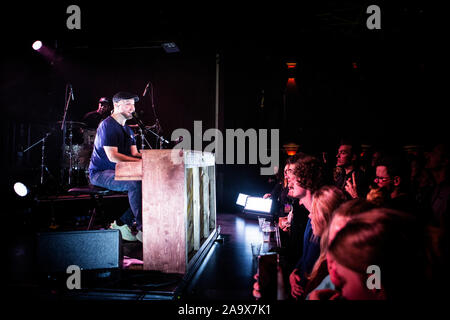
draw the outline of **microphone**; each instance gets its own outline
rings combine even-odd
[[[132,112],[132,116],[136,121],[141,129],[145,131],[148,129],[153,129],[158,128],[159,124],[160,123],[157,123],[151,126],[145,126],[143,122],[139,119],[137,114],[136,112]]]
[[[136,121],[141,122],[141,121],[138,117],[137,113],[135,111],[131,113],[132,116]]]
[[[146,86],[142,95],[144,97],[147,93],[147,91],[150,85],[150,82],[148,82]]]
[[[144,131],[147,131],[144,129],[146,129],[144,124],[143,123],[138,117],[136,113],[137,112],[132,112],[132,114],[131,114],[133,118],[137,121],[139,127]]]
[[[183,136],[179,136],[174,142],[173,140],[174,144],[177,144],[183,141]]]

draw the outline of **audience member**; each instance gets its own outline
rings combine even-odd
[[[430,171],[434,181],[435,186],[433,189],[431,200],[432,217],[431,221],[433,225],[440,227],[446,225],[446,220],[447,222],[450,209],[450,183],[449,178],[450,154],[449,145],[444,143],[440,143],[435,145],[434,145],[431,151],[426,153],[426,168]]]
[[[353,142],[346,140],[342,140],[338,149],[337,156],[336,154],[337,160],[336,167],[340,168],[334,172],[335,185],[346,193],[348,199],[361,197],[365,199],[367,191],[367,181],[364,172],[358,167],[359,148]]]
[[[308,155],[303,155],[297,160],[294,172],[295,180],[290,181],[289,188],[290,188],[289,195],[294,198],[299,199],[299,204],[305,208],[309,215],[312,209],[313,195],[319,189],[326,184],[326,174],[322,162],[316,158]],[[298,292],[306,283],[306,275],[310,273],[312,268],[320,253],[320,238],[313,236],[311,221],[308,217],[306,228],[303,237],[303,250],[302,255],[289,277],[289,281],[291,285],[291,292]]]
[[[432,216],[428,213],[430,212],[429,201],[433,190],[434,184],[433,178],[429,170],[425,168],[426,161],[424,152],[419,152],[416,154],[409,154],[408,158],[410,173],[410,194],[414,197],[418,212],[421,212],[426,220]],[[426,223],[429,221],[425,221]]]
[[[365,171],[365,176],[368,183],[369,188],[377,185],[373,182],[376,176],[376,168],[377,162],[385,156],[386,152],[384,149],[378,146],[373,146],[367,153],[367,157]]]
[[[340,298],[351,300],[381,300],[416,299],[423,296],[425,284],[424,261],[423,232],[413,216],[392,209],[378,208],[358,215],[349,221],[336,235],[328,247],[327,261],[330,278],[338,289]]]
[[[311,211],[309,217],[311,224],[312,234],[313,238],[319,239],[327,229],[333,212],[338,206],[346,200],[344,193],[341,190],[334,186],[325,186],[314,192]],[[291,294],[293,298],[297,299],[304,296],[305,286],[295,281],[300,278],[297,273],[291,273],[292,280],[290,281],[291,285]],[[306,280],[310,280],[309,276]]]
[[[409,175],[407,163],[399,156],[386,156],[378,161],[376,168],[376,176],[374,181],[380,189],[385,189],[388,195],[388,198],[384,206],[394,209],[418,215],[417,208],[414,197],[409,192]]]
[[[429,252],[431,279],[430,281],[434,287],[438,288],[437,291],[447,290],[447,287],[443,279],[446,279],[449,267],[448,263],[449,259],[449,249],[448,228],[450,205],[449,157],[449,145],[446,143],[436,143],[433,147],[430,152],[426,153],[426,168],[430,171],[434,181],[434,188],[432,189],[431,196],[428,201],[430,209],[429,211],[431,216],[429,225],[427,229],[430,243]]]
[[[299,204],[299,201],[290,195],[289,183],[296,180],[294,172],[297,165],[297,161],[306,154],[301,153],[297,153],[297,154],[288,158],[286,162],[285,171],[285,179],[287,195],[287,205],[285,206],[288,216],[279,218],[280,236],[284,241],[286,250],[286,268],[292,270],[297,262],[300,258],[303,252],[303,240],[309,213],[304,206]]]
[[[264,194],[263,199],[270,198],[273,200],[272,208],[273,220],[277,222],[279,217],[285,217],[291,210],[291,200],[288,196],[288,190],[289,192],[288,183],[289,178],[288,173],[290,169],[290,164],[286,163],[284,170],[277,173],[277,182],[270,193]]]
[[[375,207],[372,203],[363,199],[353,199],[343,203],[333,212],[327,228],[323,231],[320,244],[320,255],[313,268],[311,273],[308,277],[308,283],[305,290],[305,295],[311,294],[308,298],[312,300],[321,300],[328,291],[320,291],[326,289],[334,290],[335,287],[329,276],[326,257],[327,253],[327,248],[329,244],[334,238],[337,232],[344,227],[348,221],[358,214],[372,209]]]
[[[289,196],[298,200],[302,213],[308,216],[312,209],[312,204],[313,194],[326,184],[323,163],[314,157],[303,153],[298,153],[295,157],[296,161],[294,165],[293,175],[289,177]],[[290,276],[295,282],[301,283],[306,280],[306,275],[311,272],[311,269],[318,257],[320,252],[320,239],[313,237],[312,229],[310,220],[308,217],[306,227],[303,233],[303,246],[302,254]],[[255,283],[253,293],[255,297],[260,297],[258,283]],[[296,215],[300,213],[296,211]]]

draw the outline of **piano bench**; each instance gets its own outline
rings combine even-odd
[[[103,214],[103,196],[112,194],[117,192],[100,187],[92,185],[88,185],[90,186],[72,188],[68,190],[68,193],[74,195],[89,195],[94,203],[93,207],[91,211],[91,215],[87,229],[90,230],[93,224],[98,213]]]

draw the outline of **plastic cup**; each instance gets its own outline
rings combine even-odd
[[[262,244],[259,242],[252,242],[251,245],[252,255],[254,259],[255,257],[255,259],[259,256]]]
[[[263,227],[263,226],[265,222],[265,218],[263,217],[258,217],[258,220],[261,231]]]

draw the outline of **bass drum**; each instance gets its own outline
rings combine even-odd
[[[89,145],[93,146],[96,134],[96,130],[94,129],[84,129],[83,132],[83,144]]]
[[[93,150],[93,146],[86,144],[82,144],[80,145],[72,145],[72,149],[70,146],[66,146],[64,161],[65,180],[68,181],[69,172],[70,167],[71,169],[71,186],[85,186],[89,184],[88,171],[90,162],[90,158]],[[72,156],[71,167],[70,164],[70,156]]]
[[[83,129],[82,133],[83,135],[83,139],[81,144],[74,145],[73,144],[71,148],[69,145],[64,146],[66,147],[64,158],[64,167],[68,173],[70,166],[72,173],[71,175],[72,185],[80,186],[89,185],[89,168],[90,160],[93,150],[96,131],[97,130]],[[71,166],[70,165],[70,156],[72,157]]]
[[[96,134],[96,130],[90,129],[84,129],[83,132],[83,143],[78,151],[79,164],[82,169],[88,170],[91,156],[93,151],[95,138]]]
[[[89,173],[89,169],[90,159],[93,151],[95,138],[96,136],[96,130],[94,129],[84,129],[83,132],[83,143],[81,147],[79,152],[80,166],[81,166],[84,173],[84,177],[86,182],[86,185],[90,184]]]
[[[72,167],[72,169],[78,169],[80,166],[80,161],[79,156],[81,148],[82,150],[82,145],[77,145],[75,144],[71,146],[69,145],[65,145],[64,156],[63,166],[64,168],[68,168]]]

